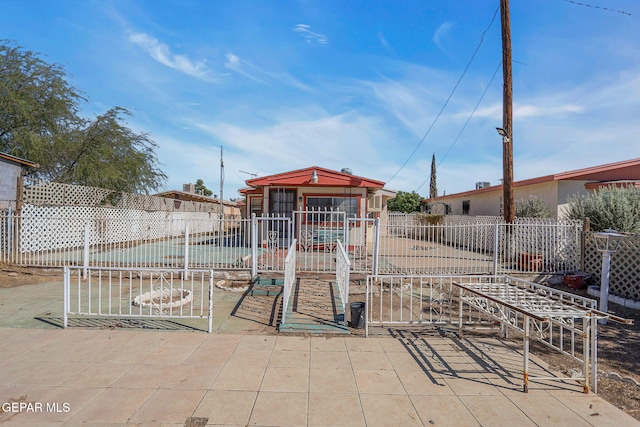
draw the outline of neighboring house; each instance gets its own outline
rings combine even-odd
[[[0,152],[0,209],[6,209],[10,206],[15,209],[18,192],[20,178],[27,173],[28,168],[38,168],[39,164],[14,156]]]
[[[276,215],[292,217],[293,211],[333,209],[346,212],[349,217],[386,217],[386,208],[388,199],[395,197],[396,192],[384,188],[385,182],[353,175],[349,169],[344,169],[340,172],[315,166],[278,174],[245,180],[248,187],[239,191],[246,197],[246,203],[244,215],[251,218],[251,214],[262,215]]]
[[[578,194],[585,195],[598,189],[612,185],[621,186],[633,185],[640,188],[640,159],[629,160],[560,173],[514,182],[514,197],[515,201],[527,199],[531,196],[536,196],[547,203],[551,208],[556,218],[562,218],[570,196]],[[461,215],[478,215],[501,216],[503,211],[503,185],[487,186],[482,183],[478,183],[480,188],[470,191],[447,195],[424,200],[424,208],[431,213]]]
[[[180,208],[180,203],[184,201],[189,202],[203,203],[212,205],[212,211],[219,212],[220,201],[219,199],[206,196],[196,193],[193,184],[185,184],[183,187],[185,191],[172,190],[156,194],[155,196],[167,198],[175,200],[176,208]],[[227,201],[223,201],[225,219],[239,219],[241,214],[240,210],[235,202]]]

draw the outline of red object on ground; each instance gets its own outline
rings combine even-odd
[[[571,273],[569,274],[565,274],[563,279],[565,284],[570,288],[575,289],[583,289],[586,285],[587,280],[591,275],[584,273]]]

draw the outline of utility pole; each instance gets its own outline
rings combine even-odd
[[[220,219],[224,221],[224,209],[223,196],[224,174],[223,152],[223,148],[221,145],[220,150],[220,201],[219,199],[220,205]]]
[[[503,190],[504,218],[507,223],[513,223],[515,220],[515,204],[513,190],[513,131],[512,100],[513,96],[512,89],[512,55],[511,42],[510,21],[509,0],[500,0],[502,36],[503,70],[503,128],[506,134],[503,138]]]

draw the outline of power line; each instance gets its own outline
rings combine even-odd
[[[436,171],[440,166],[451,150],[455,145],[471,120],[483,99],[492,83],[497,74],[500,69],[502,62],[500,62],[497,67],[479,99],[476,104],[460,131],[457,135],[453,142],[449,147],[447,151],[437,164]],[[430,178],[430,177],[424,180],[421,185],[414,191],[417,192],[423,187]]]
[[[629,16],[632,16],[632,14],[622,10],[618,10],[600,6],[597,6],[589,4],[579,2],[572,0],[563,0],[566,2],[579,6],[587,7],[595,9],[599,9],[604,10],[610,12],[617,13]]]
[[[388,179],[387,184],[395,178],[411,159],[422,144],[431,131],[446,107],[451,99],[470,66],[483,42],[485,34],[486,34],[493,24],[499,10],[499,6],[495,11],[490,23],[481,35],[480,41],[467,64],[462,73],[441,109],[427,131],[412,152],[408,158],[389,180]]]

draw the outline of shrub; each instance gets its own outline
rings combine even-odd
[[[416,217],[421,225],[435,225],[442,224],[444,219],[444,215],[440,214],[439,214],[417,213]]]
[[[582,220],[588,217],[593,231],[602,231],[608,229],[613,229],[620,232],[640,233],[640,189],[630,186],[619,188],[611,185],[588,195],[576,195],[569,198],[569,206],[567,212],[568,218]]]
[[[520,199],[515,202],[515,216],[521,218],[548,218],[552,217],[553,213],[552,209],[545,201],[534,195],[533,195],[526,199]]]

